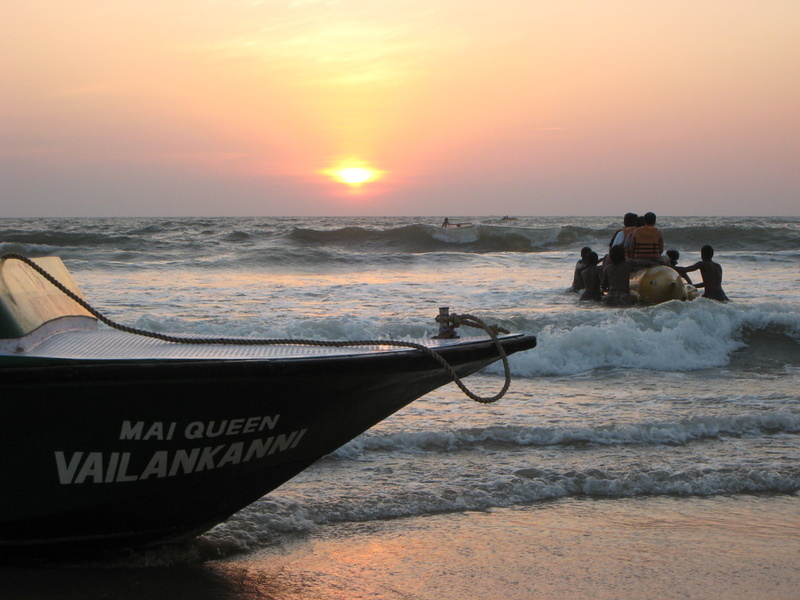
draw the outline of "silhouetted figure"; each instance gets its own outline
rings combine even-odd
[[[582,272],[588,265],[586,258],[592,251],[590,247],[582,247],[580,254],[580,259],[576,262],[571,290],[574,292],[578,292],[585,288],[582,276]]]
[[[587,265],[582,272],[582,276],[585,290],[579,300],[586,301],[590,300],[599,301],[602,299],[601,283],[602,268],[598,266],[599,258],[596,252],[589,252],[586,259]]]
[[[625,250],[623,246],[614,246],[609,253],[610,262],[603,269],[601,285],[602,289],[607,290],[607,294],[605,300],[609,305],[618,306],[630,305],[630,267],[625,258]]]
[[[710,245],[704,245],[701,250],[701,261],[698,262],[688,267],[676,267],[677,271],[682,274],[698,270],[700,271],[703,278],[703,282],[694,285],[698,288],[705,288],[702,297],[724,302],[730,301],[721,286],[722,278],[722,266],[713,261],[714,251]]]

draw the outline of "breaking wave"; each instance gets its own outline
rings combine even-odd
[[[791,304],[769,304],[738,306],[734,303],[726,304],[700,299],[690,303],[675,302],[655,307],[628,309],[591,314],[595,319],[590,321],[580,312],[571,320],[565,319],[558,323],[524,323],[520,329],[537,332],[538,344],[536,350],[509,357],[513,375],[532,377],[554,375],[568,375],[604,368],[627,368],[657,371],[690,371],[725,366],[734,361],[742,368],[754,366],[800,366],[800,315]],[[494,365],[488,371],[499,372]]]
[[[450,431],[406,432],[390,434],[363,434],[335,451],[329,457],[342,460],[357,460],[372,452],[452,452],[493,447],[547,447],[595,445],[635,445],[650,444],[678,446],[711,439],[790,434],[800,434],[800,415],[787,411],[768,411],[749,414],[717,416],[698,416],[678,421],[588,427],[504,426],[500,425],[482,428],[458,429]]]
[[[322,502],[299,502],[276,494],[260,500],[203,536],[207,542],[232,551],[252,550],[273,543],[277,534],[305,533],[325,524],[352,522],[367,522],[469,510],[480,511],[524,505],[573,497],[613,499],[649,496],[707,496],[748,493],[792,494],[800,487],[800,467],[777,470],[758,470],[747,467],[718,468],[702,467],[679,470],[642,467],[627,470],[594,468],[562,471],[553,469],[523,468],[473,486],[453,484],[446,489],[410,489],[397,493],[387,494],[377,490],[367,497],[352,498],[344,496]]]

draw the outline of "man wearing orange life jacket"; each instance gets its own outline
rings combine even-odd
[[[655,227],[656,219],[656,215],[651,212],[647,212],[644,217],[645,224],[634,231],[630,239],[630,244],[628,248],[628,257],[636,259],[659,259],[663,252],[664,246],[663,235],[659,228]]]

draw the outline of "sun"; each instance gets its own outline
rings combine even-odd
[[[375,179],[376,175],[375,171],[371,169],[363,167],[349,167],[341,169],[336,173],[337,179],[346,184],[357,186],[366,183]]]
[[[355,160],[347,160],[339,163],[322,172],[336,181],[352,188],[359,188],[369,183],[376,181],[382,177],[384,172],[370,166],[363,161]]]

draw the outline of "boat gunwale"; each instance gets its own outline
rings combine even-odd
[[[336,353],[248,358],[125,358],[85,359],[26,356],[8,356],[6,362],[0,356],[0,388],[30,381],[35,371],[37,384],[62,380],[76,382],[88,379],[97,380],[123,377],[128,378],[191,377],[199,379],[226,376],[262,377],[267,374],[290,373],[307,370],[334,369],[361,369],[365,363],[375,365],[400,361],[427,361],[433,369],[440,369],[441,365],[426,354],[413,347],[387,347],[350,353]],[[431,340],[443,343],[428,346],[446,360],[451,356],[475,353],[485,355],[492,353],[499,359],[494,342],[489,338],[461,338],[454,340]],[[519,333],[502,336],[499,340],[508,354],[536,347],[535,336]]]

